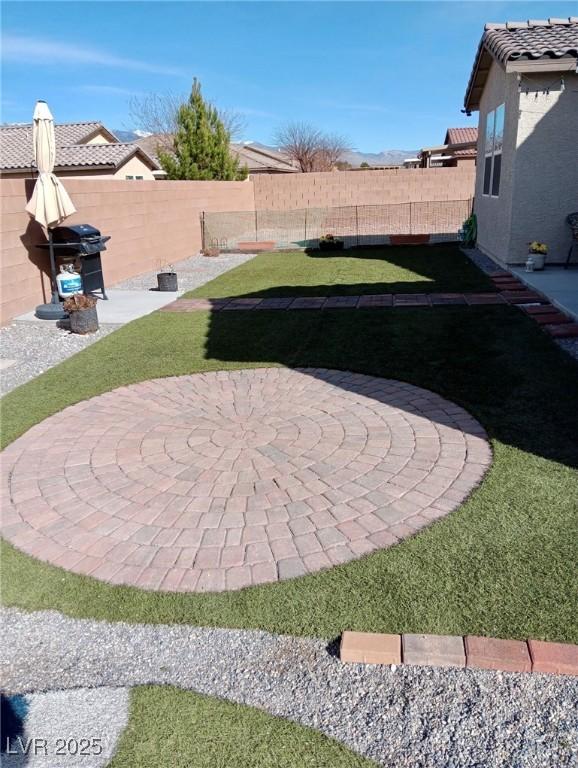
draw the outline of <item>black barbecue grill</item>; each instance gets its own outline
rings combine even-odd
[[[106,250],[106,243],[111,236],[103,236],[97,228],[87,224],[60,226],[49,230],[49,242],[38,247],[51,250],[51,264],[54,282],[56,270],[54,256],[58,257],[65,262],[74,259],[80,259],[83,288],[85,294],[101,291],[103,299],[107,299],[102,271],[101,252]]]

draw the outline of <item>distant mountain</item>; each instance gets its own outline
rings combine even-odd
[[[117,136],[120,142],[132,142],[142,137],[150,134],[137,130],[119,130],[113,129],[114,135]]]
[[[417,156],[419,150],[403,150],[391,149],[376,153],[368,153],[352,150],[345,152],[342,159],[355,167],[360,166],[362,162],[367,162],[370,166],[381,165],[402,165],[404,160],[408,158]],[[258,142],[243,142],[270,151],[279,151],[279,148],[262,144]]]
[[[354,150],[348,151],[344,154],[342,159],[356,168],[365,162],[372,166],[389,165],[402,165],[404,160],[411,157],[416,157],[420,150],[407,150],[387,149],[377,153],[367,153]],[[140,138],[146,138],[152,134],[137,129],[132,131],[122,130],[113,130],[114,134],[123,142],[130,142],[135,141]],[[246,141],[241,143],[271,152],[280,152],[279,148],[270,145],[266,145],[259,142]]]
[[[384,150],[378,153],[366,153],[354,150],[344,153],[343,160],[356,167],[361,165],[361,163],[365,162],[372,166],[379,165],[402,165],[404,160],[416,156],[419,150],[403,150],[392,149],[388,150]]]

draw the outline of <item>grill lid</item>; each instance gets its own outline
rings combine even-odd
[[[73,225],[55,227],[51,230],[54,243],[76,243],[86,241],[95,241],[100,239],[101,235],[100,231],[91,225],[85,224]]]

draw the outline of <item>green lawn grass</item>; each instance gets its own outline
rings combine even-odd
[[[129,622],[184,622],[199,625],[261,628],[276,632],[334,637],[345,628],[389,632],[410,631],[578,641],[576,562],[577,558],[578,462],[578,367],[520,311],[505,306],[306,312],[156,313],[126,326],[2,399],[4,445],[35,423],[70,404],[121,385],[154,377],[259,365],[315,366],[344,369],[404,380],[436,391],[468,409],[486,428],[493,443],[494,463],[483,483],[460,509],[402,544],[351,563],[293,581],[222,594],[168,594],[112,586],[41,563],[4,544],[2,566],[2,597],[5,604],[32,610],[54,608],[68,615]]]
[[[226,273],[219,278],[185,295],[187,296],[218,298],[240,295],[266,297],[291,296],[358,295],[388,293],[416,293],[490,291],[495,290],[490,280],[453,244],[418,246],[349,249],[342,252],[295,251],[260,254],[250,261]]]
[[[170,687],[144,686],[131,691],[131,711],[129,723],[121,738],[116,755],[110,764],[110,768],[158,768],[163,765],[175,768],[287,768],[371,768],[375,763],[356,754],[339,743],[314,730],[268,714],[257,709]]]

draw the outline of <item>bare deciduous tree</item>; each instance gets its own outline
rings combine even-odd
[[[322,134],[318,156],[318,163],[319,167],[315,170],[331,170],[336,167],[343,155],[350,147],[348,142],[342,135],[334,134]]]
[[[299,166],[302,172],[310,172],[314,170],[315,159],[318,152],[321,139],[321,133],[311,125],[303,122],[291,122],[282,126],[277,130],[274,138],[279,147]]]
[[[332,170],[337,164],[344,152],[350,148],[348,141],[344,137],[337,134],[325,134],[320,131],[310,124],[303,122],[290,122],[280,127],[276,132],[274,139],[278,146],[298,165],[302,172],[325,171]]]
[[[173,148],[173,137],[176,130],[178,109],[187,99],[172,92],[164,92],[162,93],[149,93],[141,97],[133,96],[129,102],[129,112],[133,125],[137,126],[139,130],[154,135],[159,148],[164,151],[171,152]]]
[[[167,91],[165,92],[153,92],[140,96],[133,96],[129,101],[129,112],[132,123],[141,131],[154,135],[156,142],[156,149],[165,152],[172,152],[174,148],[173,138],[176,131],[178,110],[188,99],[187,95]],[[246,127],[246,122],[242,114],[233,110],[218,110],[219,116],[230,136],[233,141],[241,137]]]

